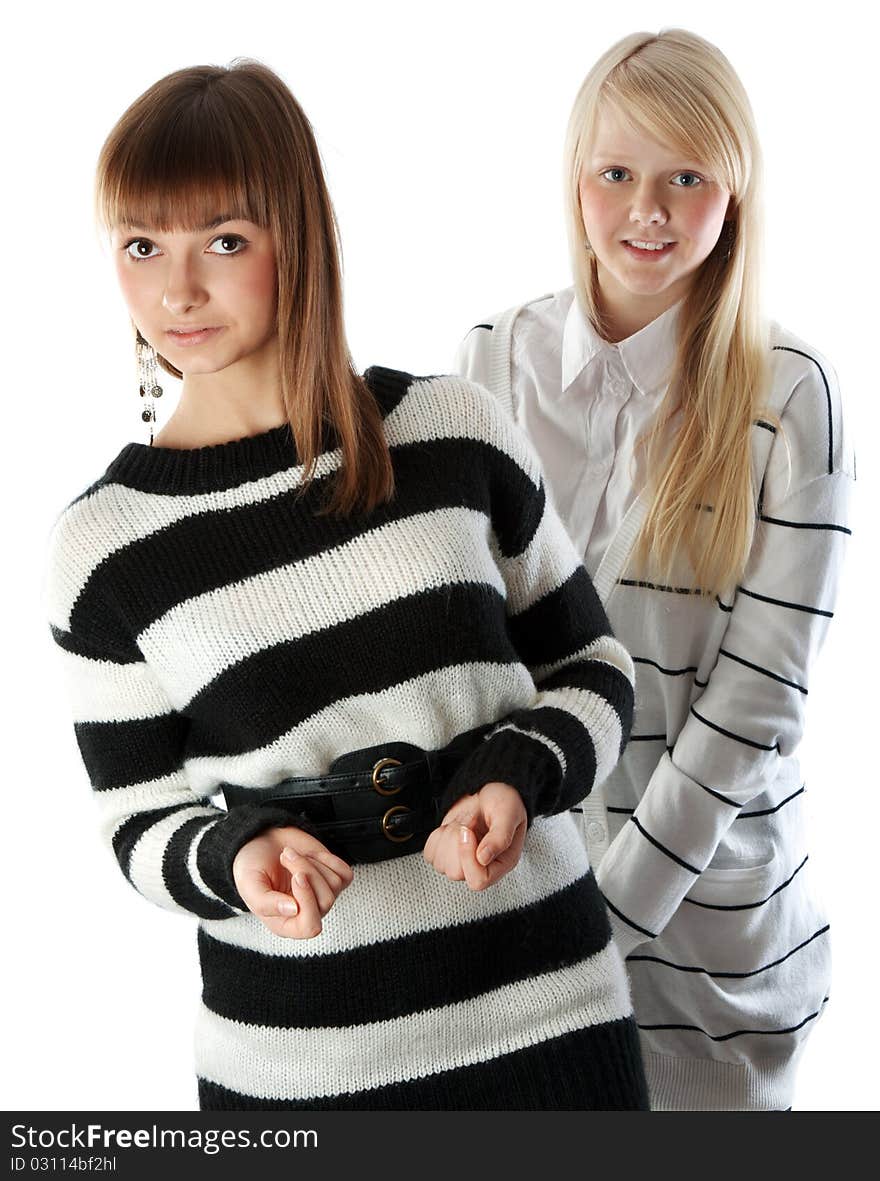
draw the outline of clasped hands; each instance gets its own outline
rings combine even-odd
[[[238,892],[250,910],[276,935],[294,938],[311,938],[321,933],[323,919],[341,893],[353,880],[352,867],[329,851],[319,840],[301,829],[291,826],[269,828],[240,847],[231,869]],[[463,796],[449,808],[440,826],[430,833],[422,857],[438,872],[453,881],[464,881],[471,890],[480,891],[492,885],[513,868],[519,860],[527,828],[527,813],[519,792],[508,784],[493,781],[474,794]]]

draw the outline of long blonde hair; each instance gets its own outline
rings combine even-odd
[[[229,66],[201,65],[178,70],[160,79],[131,104],[110,132],[100,152],[95,179],[95,213],[100,228],[130,223],[195,231],[220,214],[248,219],[272,232],[277,270],[277,317],[282,395],[303,475],[302,492],[313,479],[317,457],[330,440],[341,448],[342,462],[323,510],[347,514],[358,508],[368,510],[393,495],[393,472],[379,407],[367,384],[354,370],[344,332],[338,230],[311,124],[285,83],[265,63],[238,57]],[[178,378],[183,374],[160,354],[159,365]]]
[[[769,374],[769,328],[760,304],[763,226],[762,203],[762,159],[753,114],[742,84],[726,57],[713,45],[691,32],[668,28],[659,34],[635,33],[617,42],[596,62],[579,89],[569,121],[564,156],[567,225],[577,299],[600,335],[608,335],[600,304],[595,256],[585,249],[578,183],[601,110],[609,106],[649,137],[675,147],[705,163],[714,176],[733,196],[733,210],[715,248],[700,266],[683,301],[678,321],[677,350],[665,399],[653,427],[640,441],[646,452],[651,504],[634,551],[636,561],[668,582],[678,555],[688,555],[698,591],[723,594],[739,583],[753,542],[758,491],[752,478],[751,447],[752,423],[760,416],[781,430],[778,417],[762,406]],[[666,425],[680,413],[679,425],[671,432]]]

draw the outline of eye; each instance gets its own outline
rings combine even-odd
[[[224,249],[218,253],[229,255],[242,253],[247,244],[246,240],[238,234],[225,234],[215,239],[211,244],[212,248],[216,243],[221,243],[225,246],[227,244],[231,244],[236,247],[241,247],[241,249],[228,250]]]
[[[137,255],[129,253],[131,247],[136,245],[139,249],[143,246],[150,247],[154,247],[155,244],[144,238],[134,238],[126,242],[122,248],[123,250],[133,261],[139,262],[155,256],[154,255],[141,253]]]
[[[620,174],[627,173],[627,170],[619,166],[615,166],[604,170],[601,174],[601,176],[612,181],[612,183],[617,183],[618,181],[623,179],[623,177],[618,175],[613,176],[609,176],[609,174]]]
[[[676,187],[697,187],[703,183],[702,178],[691,172],[680,172],[673,180],[673,184],[680,178],[686,178],[686,181]]]

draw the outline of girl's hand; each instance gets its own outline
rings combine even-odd
[[[353,871],[347,863],[333,854],[313,836],[294,826],[267,829],[241,847],[234,859],[232,869],[235,885],[248,908],[276,935],[293,938],[313,938],[322,932],[322,918],[331,908],[338,896],[353,880]]]
[[[424,859],[438,871],[454,881],[465,880],[471,890],[482,890],[496,882],[518,863],[527,830],[527,814],[522,798],[516,789],[504,783],[494,782],[485,785],[478,793],[462,797],[448,810],[440,826],[430,834],[423,850]]]

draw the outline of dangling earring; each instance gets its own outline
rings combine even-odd
[[[736,236],[736,230],[735,223],[732,221],[725,221],[721,238],[722,248],[724,252],[723,259],[725,263],[729,260],[732,254]]]
[[[584,238],[584,245],[586,253],[591,256],[594,252],[588,238]]]
[[[158,385],[156,357],[155,349],[147,342],[137,329],[136,334],[136,357],[140,396],[144,401],[141,417],[143,421],[149,423],[150,445],[153,446],[153,425],[156,420],[156,416],[154,399],[161,397],[163,392],[162,387]]]

